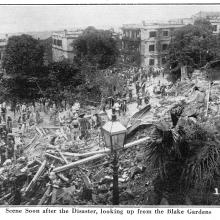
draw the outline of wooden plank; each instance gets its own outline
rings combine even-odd
[[[37,127],[35,127],[35,128],[40,135],[43,136],[43,134],[41,130]]]
[[[56,173],[57,173],[71,169],[74,167],[76,167],[82,164],[85,164],[86,163],[102,157],[107,156],[103,154],[96,154],[98,155],[93,155],[93,156],[82,159],[72,163],[70,163],[66,165],[59,167],[56,168],[52,171]]]
[[[133,142],[129,143],[125,145],[124,146],[125,149],[136,146],[139,144],[143,143],[150,140],[152,138],[148,137],[144,137],[146,138],[142,138]]]
[[[57,151],[65,163],[68,164],[69,163],[67,159],[65,157],[61,152],[62,151],[58,150]]]
[[[25,149],[29,147],[35,140],[37,138],[37,134],[36,133],[33,139],[31,139],[31,141],[23,148]]]
[[[84,157],[93,156],[91,155],[100,154],[106,154],[111,153],[111,150],[109,148],[105,148],[105,149],[97,151],[93,151],[85,153],[79,154],[72,153],[68,152],[62,152],[63,155],[68,156]],[[125,149],[136,146],[139,144],[143,143],[150,140],[150,137],[146,137],[124,145],[124,149]]]
[[[45,160],[44,160],[41,165],[37,172],[33,178],[30,183],[25,190],[25,193],[27,193],[32,187],[36,182],[43,172],[46,166],[47,161]]]
[[[56,156],[49,153],[45,153],[45,156],[47,156],[51,158],[55,159],[61,162],[61,163],[65,163],[62,158],[60,158]]]

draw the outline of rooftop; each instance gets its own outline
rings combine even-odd
[[[123,25],[122,29],[153,29],[168,28],[172,28],[179,27],[183,26],[183,23],[156,23],[157,22],[153,23],[147,23],[143,22],[143,24],[127,24]]]
[[[77,29],[75,30],[68,30],[67,32],[67,30],[56,32],[53,33],[52,36],[56,36],[69,38],[73,38],[77,37],[84,32],[83,31],[82,29]]]

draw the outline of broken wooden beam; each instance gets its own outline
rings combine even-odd
[[[35,140],[37,136],[36,133],[33,139],[31,139],[31,141],[23,148],[25,149],[29,147]]]
[[[105,148],[105,149],[97,151],[93,151],[85,153],[80,154],[78,153],[62,152],[62,154],[66,156],[81,157],[86,157],[91,156],[97,154],[106,154],[111,153],[111,150],[109,148]],[[125,144],[123,149],[125,149],[136,146],[139,144],[143,143],[150,140],[152,138],[148,137],[145,137],[127,144]]]
[[[44,160],[41,165],[37,172],[29,184],[25,190],[25,193],[27,193],[33,186],[39,178],[43,172],[46,166],[47,161],[45,160]]]
[[[63,166],[55,168],[53,171],[53,172],[57,173],[71,169],[72,169],[72,168],[77,166],[91,161],[105,156],[104,154],[96,154],[98,155],[93,155],[93,156],[82,159],[75,162],[73,162]]]
[[[148,137],[144,137],[146,138],[142,138],[138,140],[132,142],[124,145],[124,149],[125,149],[136,146],[139,144],[143,143],[150,140],[152,138]]]
[[[60,158],[56,156],[49,153],[45,153],[45,156],[55,159],[61,162],[61,163],[65,163],[62,158]]]
[[[40,130],[41,129],[36,126],[35,128],[40,135],[41,136],[43,136],[43,132]]]
[[[0,197],[0,201],[3,201],[9,198],[12,194],[13,193],[9,193],[7,194],[1,198]]]
[[[69,183],[69,179],[66,177],[61,173],[57,173],[56,175],[62,180],[67,183]]]
[[[67,159],[65,157],[61,152],[62,151],[58,150],[57,151],[65,163],[68,164],[69,163]]]

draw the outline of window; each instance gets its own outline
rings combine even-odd
[[[155,45],[149,45],[149,51],[155,51]]]
[[[149,59],[149,65],[152,66],[154,65],[154,59]]]
[[[151,31],[153,32],[149,32],[149,34],[150,38],[155,37],[156,37],[156,31]]]
[[[163,31],[163,36],[165,36],[165,37],[169,35],[169,32],[167,31]]]
[[[217,29],[217,25],[213,25],[213,31],[215,31],[216,33]]]
[[[164,56],[162,59],[162,64],[163,66],[166,62],[166,58]]]
[[[168,49],[168,44],[162,44],[162,50],[164,51]]]
[[[57,44],[58,46],[62,46],[62,40],[57,40]]]

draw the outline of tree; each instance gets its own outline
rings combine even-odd
[[[84,83],[84,79],[81,75],[81,73],[78,68],[74,67],[76,66],[68,62],[64,61],[59,61],[61,62],[57,62],[49,64],[46,69],[48,75],[45,77],[40,78],[38,83],[41,88],[43,92],[44,97],[60,105],[62,101],[65,101],[69,103],[73,102],[77,95],[80,91],[80,86]]]
[[[74,50],[76,55],[75,60],[81,73],[85,80],[85,84],[81,85],[81,90],[80,95],[84,97],[84,100],[88,99],[92,100],[96,102],[100,101],[103,90],[103,84],[107,85],[105,77],[102,70],[110,67],[116,63],[118,59],[119,53],[119,40],[117,37],[113,36],[113,32],[111,30],[105,31],[107,30],[98,30],[93,27],[89,27],[85,29],[81,36],[80,35],[73,44]]]
[[[182,119],[175,128],[171,128],[170,125],[165,122],[156,124],[152,133],[152,142],[147,145],[146,150],[146,160],[150,161],[154,168],[158,169],[158,174],[154,181],[154,186],[155,190],[161,198],[165,196],[169,203],[170,204],[185,204],[186,197],[190,196],[193,203],[197,202],[204,205],[202,198],[198,199],[198,195],[205,195],[204,197],[212,193],[212,191],[216,183],[216,179],[219,175],[219,158],[220,156],[219,139],[215,134],[215,132],[208,122],[193,122],[188,119]],[[197,198],[192,197],[196,194]]]
[[[89,63],[99,69],[103,69],[108,67],[114,64],[117,60],[119,53],[119,51],[117,45],[117,41],[114,39],[112,31],[102,30],[98,30],[93,27],[87,27],[89,28],[85,29],[81,36],[80,35],[73,44],[74,49],[76,54],[76,58],[77,60],[80,64],[85,63]]]
[[[208,20],[200,19],[195,21],[194,25],[186,25],[174,32],[171,41],[169,48],[168,57],[167,55],[168,66],[171,70],[171,72],[178,73],[181,66],[187,66],[192,69],[196,68],[200,68],[210,61],[215,59],[216,57],[220,55],[218,51],[217,46],[220,37],[213,35],[213,28],[211,24]]]
[[[20,101],[24,102],[23,101],[27,102],[36,100],[36,99],[40,98],[39,90],[36,85],[31,79],[34,77],[39,77],[40,74],[43,68],[44,56],[44,49],[40,42],[32,37],[28,35],[22,35],[20,36],[13,36],[9,38],[6,47],[4,55],[3,60],[2,66],[5,71],[5,73],[1,81],[1,86],[4,90],[4,94],[6,99],[14,102]]]

